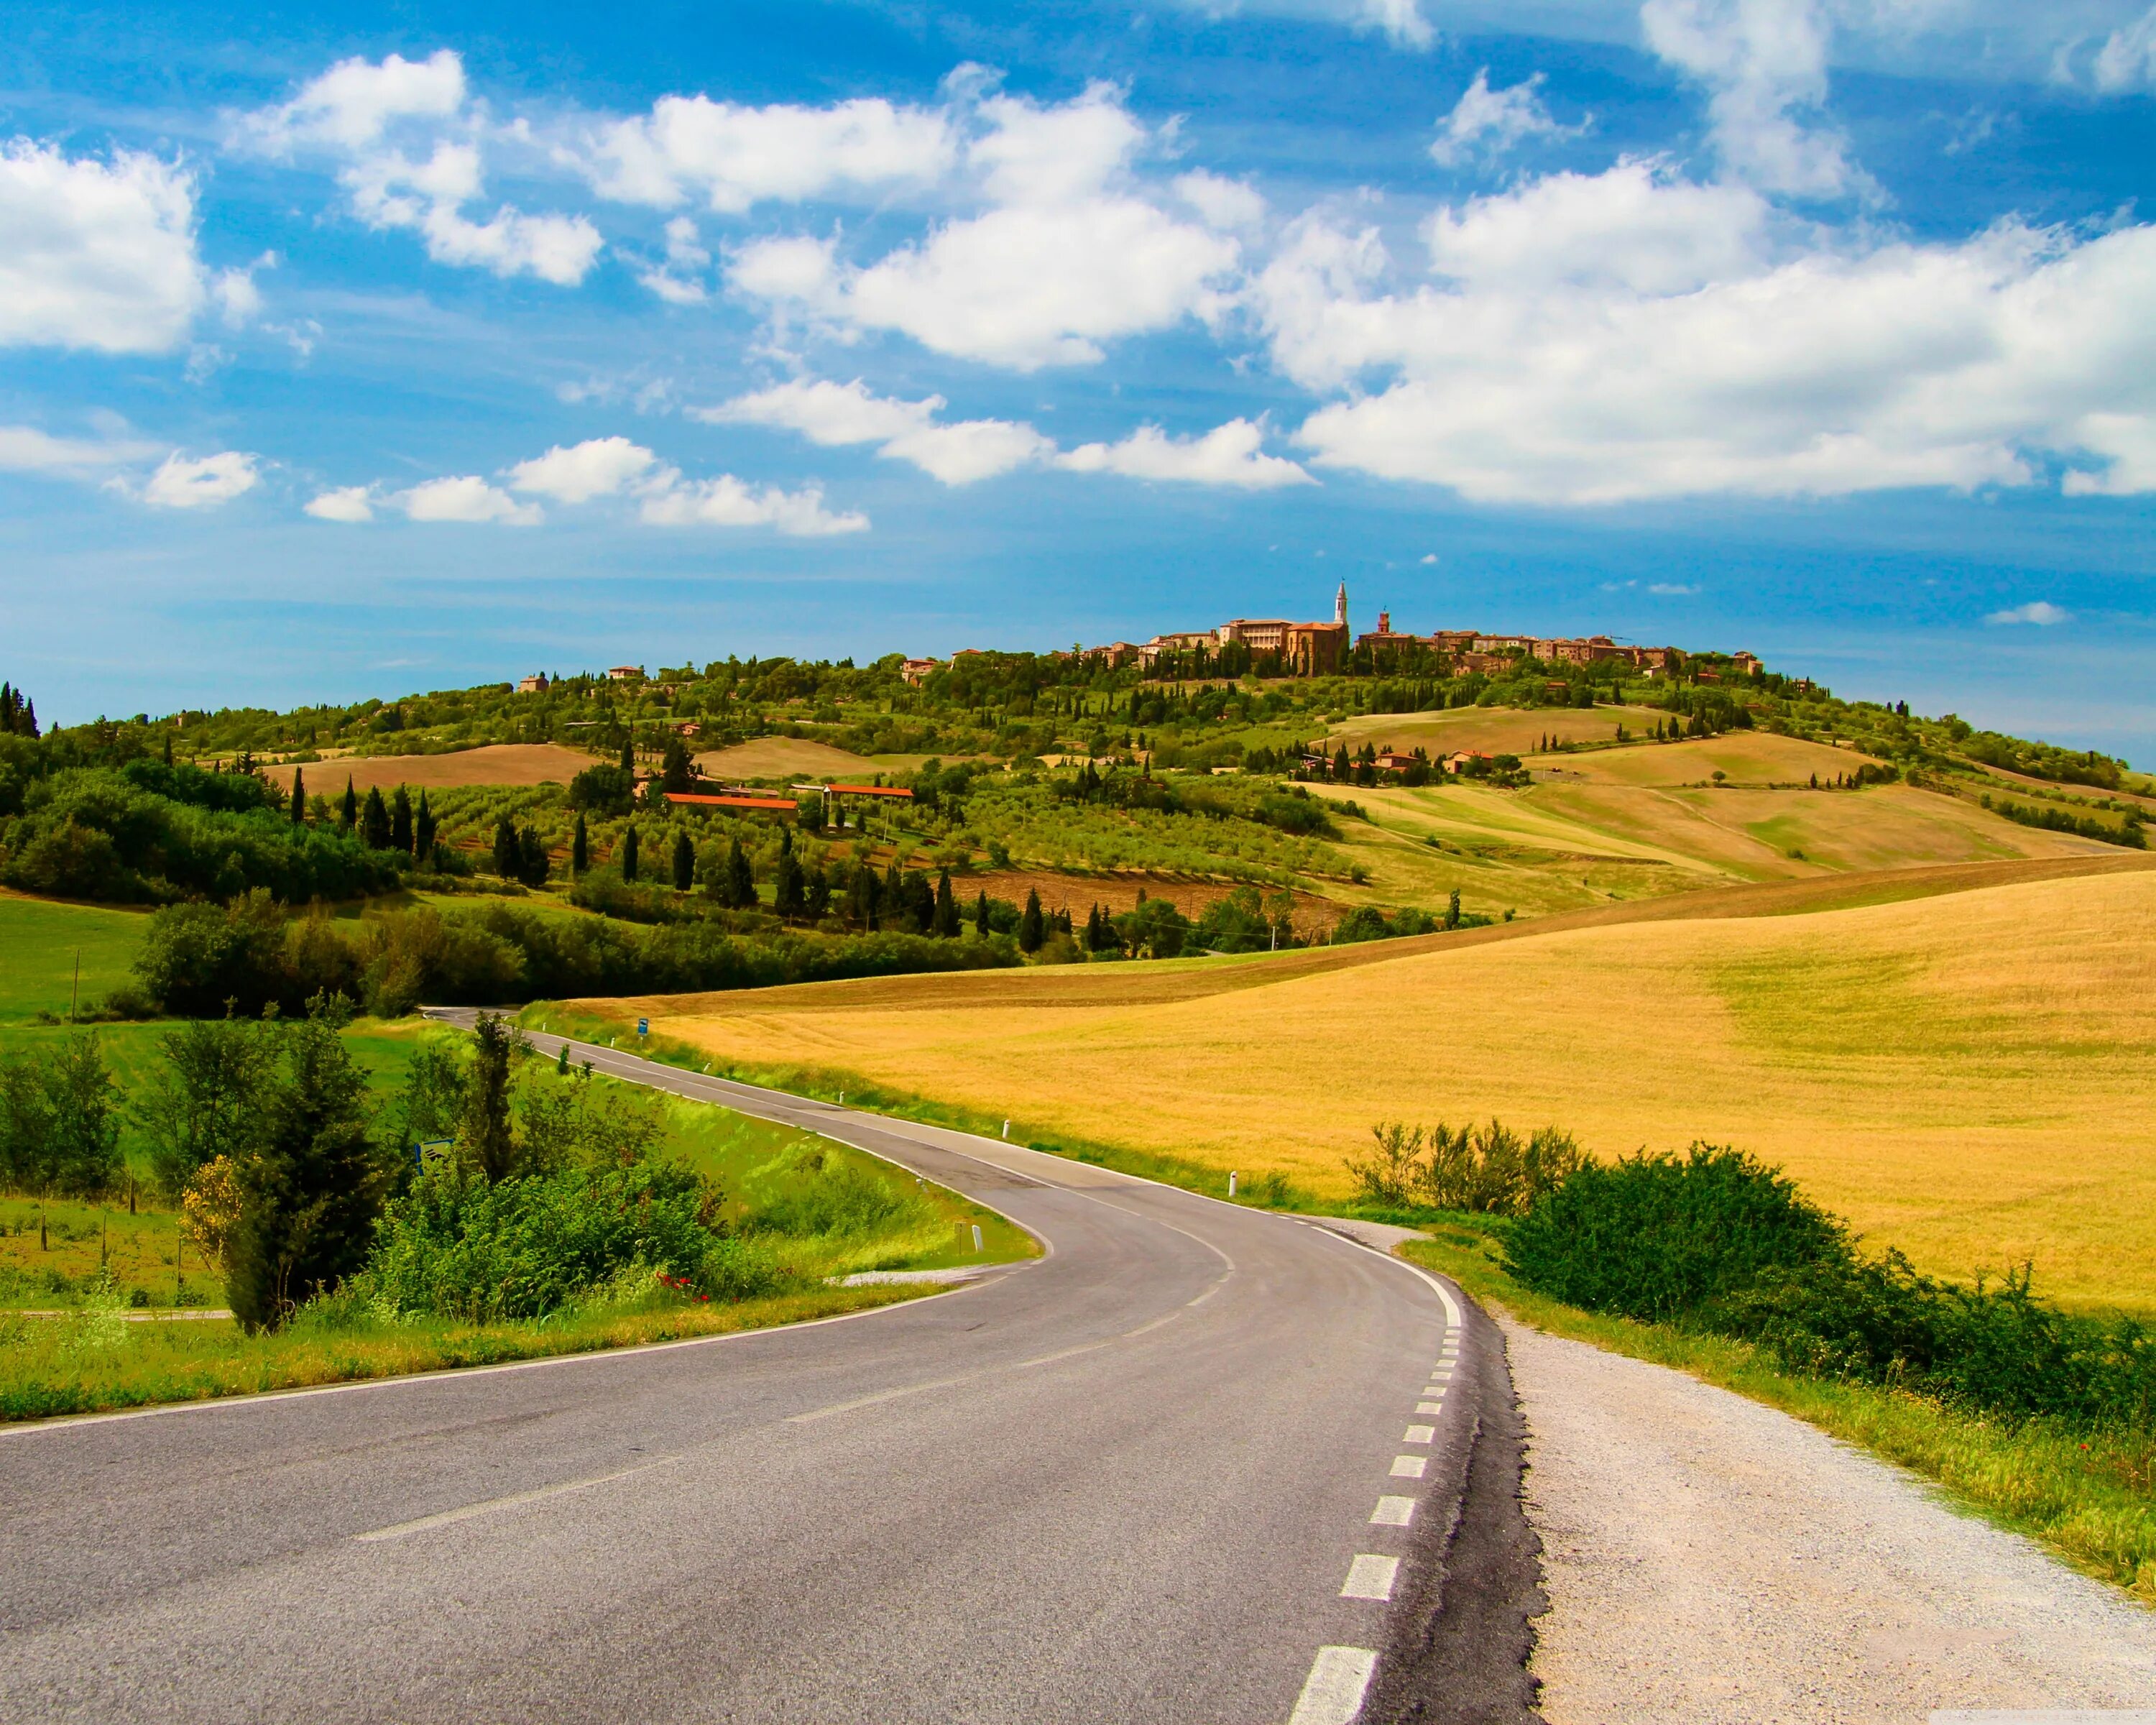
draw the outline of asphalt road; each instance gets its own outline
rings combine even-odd
[[[693,1076],[578,1045],[601,1070],[808,1127],[891,1158],[1006,1213],[1049,1243],[1048,1256],[928,1299],[816,1325],[599,1355],[0,1430],[0,1717],[10,1720],[1051,1722],[1274,1722],[1526,1717],[1526,1612],[1534,1605],[1532,1547],[1518,1517],[1517,1430],[1500,1337],[1453,1289],[1328,1230],[1012,1147]]]

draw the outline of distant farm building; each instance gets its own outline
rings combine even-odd
[[[550,686],[549,679],[543,672],[524,676],[519,680],[516,688],[518,693],[546,693]]]

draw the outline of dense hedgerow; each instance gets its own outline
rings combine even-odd
[[[720,1193],[691,1170],[654,1157],[640,1155],[624,1166],[581,1162],[490,1183],[463,1158],[438,1158],[384,1213],[366,1267],[349,1285],[350,1297],[384,1311],[488,1321],[545,1317],[633,1271],[666,1276],[714,1297],[745,1297],[771,1290],[776,1275],[715,1220]]]
[[[274,1004],[294,1011],[320,993],[346,994],[380,1016],[398,1016],[419,1004],[509,1005],[535,999],[742,988],[841,978],[1008,967],[1020,962],[1016,945],[1003,936],[954,941],[895,932],[842,936],[776,930],[739,935],[706,921],[644,928],[602,917],[549,916],[500,903],[444,911],[424,909],[354,922],[313,915],[290,917],[261,890],[223,904],[171,906],[153,916],[136,968],[146,991],[168,1010],[184,1015],[222,1015],[230,1002],[246,1015]]]
[[[1685,1158],[1644,1156],[1579,1168],[1537,1200],[1505,1234],[1505,1268],[1527,1287],[1576,1306],[1650,1322],[1674,1322],[1760,1343],[1790,1370],[1902,1387],[1980,1412],[2147,1429],[2156,1409],[2156,1343],[2135,1318],[2068,1314],[2035,1296],[2027,1266],[1997,1283],[1958,1284],[1918,1274],[1901,1253],[1863,1257],[1843,1224],[1803,1197],[1788,1178],[1730,1148],[1696,1146]]]
[[[19,814],[0,822],[0,881],[27,891],[108,902],[162,902],[184,898],[228,899],[259,888],[282,902],[348,898],[390,890],[398,883],[394,854],[369,848],[357,834],[292,823],[275,803],[276,792],[250,773],[221,774],[142,758],[119,768],[69,769],[28,782]]]

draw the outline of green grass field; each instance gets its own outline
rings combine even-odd
[[[80,999],[85,1007],[100,999],[114,988],[133,982],[131,968],[141,943],[147,922],[147,913],[46,901],[11,894],[0,894],[0,1024],[25,1022],[42,1013],[64,1019],[76,987],[76,963],[80,957]]]

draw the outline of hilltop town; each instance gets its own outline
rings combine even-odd
[[[1394,630],[1389,611],[1379,611],[1376,629],[1356,635],[1349,622],[1348,588],[1343,581],[1337,589],[1330,621],[1235,618],[1205,630],[1159,633],[1143,644],[1122,641],[1049,655],[1099,661],[1113,669],[1134,664],[1147,674],[1329,675],[1358,670],[1436,670],[1449,675],[1496,674],[1523,658],[1578,665],[1615,660],[1656,678],[1682,665],[1693,655],[1673,646],[1648,646],[1619,642],[1607,635],[1546,638],[1526,634],[1441,629],[1423,634]],[[1728,673],[1748,678],[1764,669],[1760,660],[1748,650],[1713,656],[1727,660]],[[901,667],[906,680],[918,685],[944,663],[932,658],[908,658]],[[1724,674],[1711,666],[1694,670],[1697,680],[1713,683]],[[975,655],[978,649],[962,649],[953,659]]]

